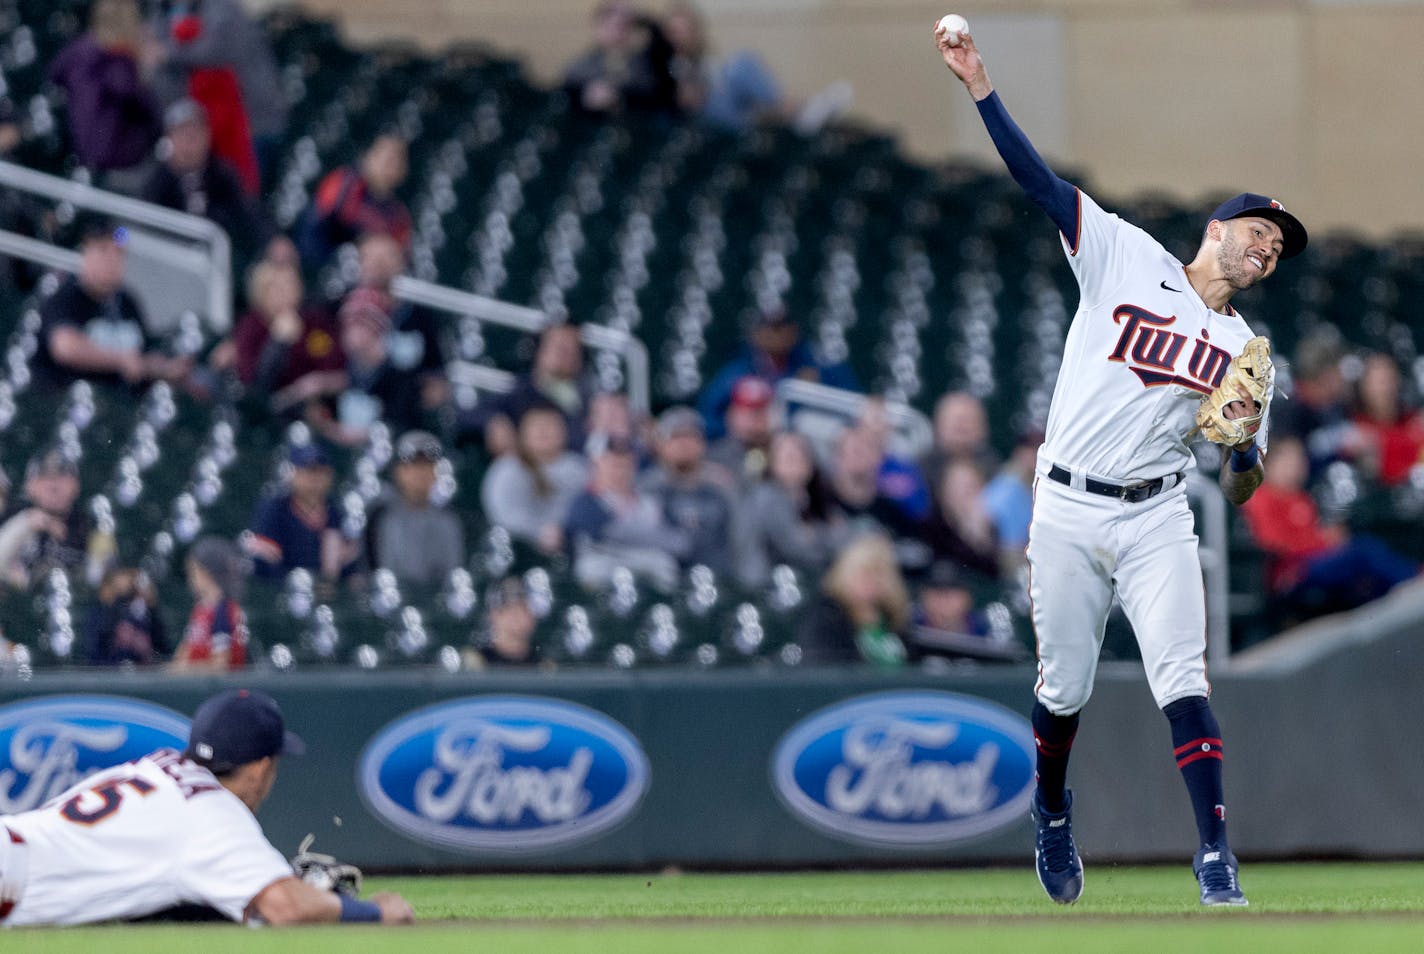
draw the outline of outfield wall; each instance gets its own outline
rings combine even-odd
[[[319,848],[368,867],[459,869],[787,865],[1028,860],[1033,839],[1025,808],[1031,778],[1030,669],[1013,667],[947,674],[761,670],[461,674],[340,672],[254,675],[247,683],[271,690],[309,746],[308,756],[286,760],[275,792],[259,816],[276,846],[290,852],[311,831]],[[1412,626],[1401,626],[1291,672],[1219,677],[1214,700],[1226,736],[1228,809],[1234,847],[1244,856],[1424,856],[1424,772],[1411,713],[1424,665],[1424,650]],[[220,681],[127,673],[0,679],[0,808],[13,811],[42,800],[99,763],[119,761],[183,731],[170,712],[189,713]],[[1186,797],[1176,773],[1166,721],[1157,713],[1137,666],[1105,665],[1080,731],[1072,771],[1080,845],[1088,861],[1185,859],[1194,846]]]

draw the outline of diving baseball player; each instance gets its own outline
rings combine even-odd
[[[1039,880],[1053,901],[1072,904],[1082,894],[1083,870],[1071,831],[1072,794],[1066,787],[1066,769],[1081,710],[1090,697],[1107,614],[1116,593],[1133,627],[1155,700],[1169,720],[1175,756],[1190,796],[1201,841],[1193,865],[1204,905],[1246,905],[1226,836],[1221,731],[1208,705],[1203,581],[1184,481],[1194,459],[1187,443],[1197,430],[1226,446],[1219,483],[1232,504],[1242,504],[1262,481],[1260,429],[1271,393],[1272,376],[1266,339],[1256,338],[1228,300],[1274,273],[1280,260],[1299,254],[1308,243],[1305,228],[1275,200],[1248,192],[1223,203],[1209,219],[1197,256],[1184,266],[1146,233],[1100,208],[1090,197],[1052,172],[1008,114],[992,86],[972,36],[936,25],[936,42],[945,63],[971,94],[992,140],[1012,175],[1057,227],[1082,296],[1069,330],[1038,463],[1028,555],[1039,665],[1032,721],[1037,746],[1036,863]]]
[[[343,921],[410,922],[414,914],[397,894],[377,894],[368,902],[318,888],[297,877],[292,865],[265,838],[253,813],[271,791],[280,754],[301,754],[302,740],[286,730],[275,701],[259,691],[228,690],[206,701],[195,714],[186,751],[164,749],[88,777],[37,810],[0,818],[0,926],[68,925],[139,917],[185,904],[205,905],[232,920],[276,925]]]

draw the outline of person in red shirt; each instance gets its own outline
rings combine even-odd
[[[409,250],[412,231],[412,219],[406,206],[395,193],[408,175],[408,152],[406,142],[395,134],[384,134],[377,137],[362,155],[358,165],[341,167],[327,174],[318,185],[311,203],[304,213],[295,237],[305,266],[311,270],[323,266],[338,247],[370,233],[384,232],[394,237],[405,251]]]
[[[1367,358],[1357,386],[1355,424],[1373,447],[1377,468],[1377,480],[1386,485],[1396,485],[1408,479],[1411,469],[1424,461],[1424,420],[1418,412],[1408,410],[1401,399],[1400,370],[1394,358],[1388,354],[1374,353]]]
[[[186,561],[187,581],[196,601],[180,644],[173,657],[172,669],[188,671],[204,670],[213,671],[238,670],[245,667],[248,635],[244,614],[236,599],[243,573],[243,559],[236,545],[223,538],[208,536],[195,541]]]
[[[1255,542],[1270,556],[1267,572],[1270,591],[1292,603],[1314,591],[1313,603],[1336,609],[1352,608],[1384,595],[1395,586],[1419,575],[1419,566],[1371,536],[1352,536],[1344,526],[1323,523],[1313,498],[1305,488],[1309,465],[1303,444],[1294,437],[1278,437],[1272,441],[1264,482],[1241,509]]]

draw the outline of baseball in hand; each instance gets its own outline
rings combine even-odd
[[[958,14],[948,14],[941,18],[938,26],[945,32],[945,38],[949,45],[953,47],[959,45],[962,36],[968,33],[968,24],[965,18]]]

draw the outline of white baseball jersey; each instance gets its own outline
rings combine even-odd
[[[1069,331],[1051,405],[1042,457],[1075,473],[1122,484],[1148,480],[1186,470],[1194,461],[1186,441],[1202,398],[1216,388],[1233,357],[1253,335],[1244,320],[1228,306],[1225,313],[1212,311],[1191,287],[1181,263],[1145,231],[1104,210],[1080,189],[1078,247],[1064,246],[1081,290],[1080,303]]]
[[[207,770],[168,748],[89,776],[39,809],[0,818],[0,823],[24,841],[14,844],[0,828],[0,880],[18,880],[18,902],[3,926],[65,925],[142,916],[183,903],[206,904],[234,921],[241,921],[250,902],[268,885],[294,875],[290,863],[267,841],[251,811]]]

